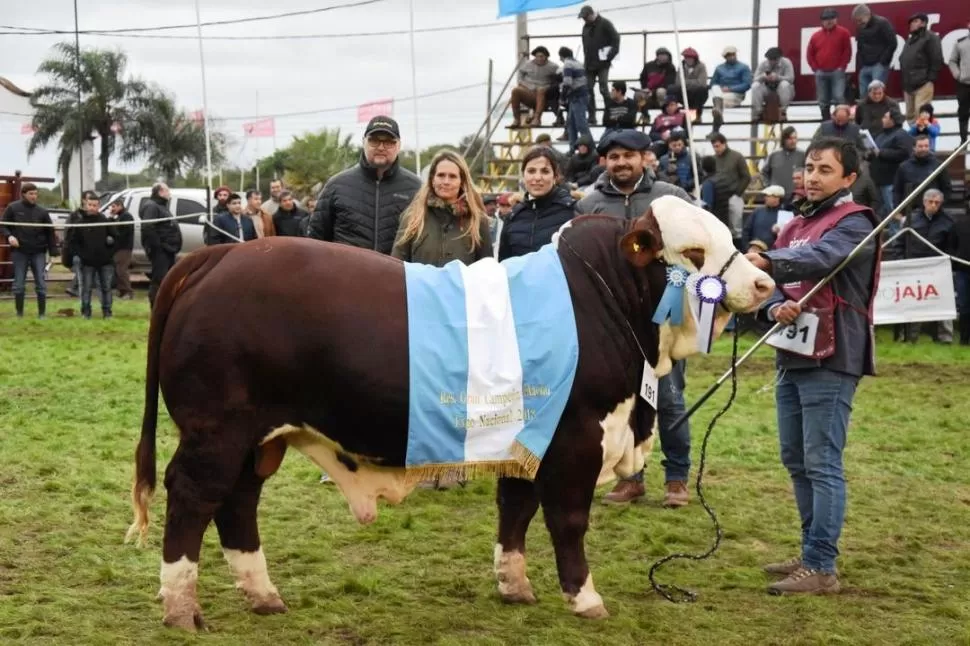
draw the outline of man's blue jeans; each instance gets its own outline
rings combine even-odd
[[[853,399],[859,378],[822,368],[784,371],[776,388],[776,402],[781,458],[791,477],[802,529],[802,562],[805,567],[825,573],[835,573],[839,539],[844,521],[846,491],[842,460]]]
[[[829,107],[837,105],[845,102],[845,73],[841,70],[829,71],[831,72],[819,71],[815,72],[817,98],[819,106],[824,110]]]
[[[882,198],[883,206],[883,212],[879,214],[882,218],[886,216],[895,208],[894,199],[894,195],[893,184],[878,186]]]
[[[687,481],[691,464],[690,455],[691,443],[689,421],[685,420],[679,427],[673,429],[672,425],[686,410],[684,391],[686,383],[686,359],[674,362],[672,371],[658,380],[658,426],[661,448],[665,458],[662,462],[665,470],[665,481]],[[641,471],[629,479],[642,481],[645,473]]]
[[[587,117],[587,102],[584,98],[580,100],[569,100],[567,108],[566,128],[570,147],[570,155],[575,150],[578,139],[581,135],[590,136],[590,132]],[[560,169],[560,173],[564,173],[565,169]]]
[[[46,256],[45,252],[31,253],[25,253],[13,247],[12,252],[12,259],[14,270],[14,279],[12,291],[16,295],[23,295],[26,291],[26,282],[28,266],[34,279],[35,291],[38,296],[46,296],[45,272],[46,262]]]
[[[103,313],[111,313],[112,307],[112,291],[111,286],[114,269],[113,265],[109,264],[99,267],[82,265],[79,283],[82,315],[91,316],[91,299],[95,281],[99,284],[100,292],[99,299]]]
[[[889,67],[881,64],[876,65],[864,66],[859,69],[859,95],[864,98],[867,93],[869,84],[876,79],[886,84],[890,72]]]

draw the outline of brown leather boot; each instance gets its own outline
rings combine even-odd
[[[645,489],[643,483],[635,480],[620,480],[611,492],[604,496],[603,501],[608,504],[626,504],[637,500],[645,495]]]
[[[824,573],[802,567],[799,568],[783,580],[772,584],[768,588],[768,592],[775,595],[794,594],[808,594],[812,595],[837,594],[841,588],[837,575]]]
[[[663,502],[663,507],[674,508],[685,507],[689,501],[689,493],[686,482],[682,481],[668,481],[665,485],[665,494]]]
[[[770,574],[785,576],[785,577],[789,576],[801,568],[802,565],[800,557],[795,557],[783,562],[771,563],[763,566],[763,571]]]

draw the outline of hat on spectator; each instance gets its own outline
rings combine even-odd
[[[483,203],[485,204],[489,204],[496,203],[497,199],[497,197],[493,194],[487,194],[483,196]]]
[[[581,9],[577,17],[583,19],[589,16],[595,14],[595,10],[589,5],[584,5]]]
[[[781,198],[785,197],[786,193],[785,189],[779,185],[770,185],[762,190],[761,193],[766,196],[772,196]]]
[[[826,8],[821,12],[820,19],[823,20],[837,19],[838,15],[837,11],[833,8]]]
[[[216,188],[212,195],[216,195],[221,192],[230,193],[232,192],[230,188],[227,186],[221,186],[217,188]]]
[[[602,137],[597,147],[597,152],[600,156],[604,156],[613,148],[618,147],[634,151],[644,151],[649,147],[651,142],[649,137],[641,131],[632,129],[624,129],[610,132],[606,136]]]
[[[535,144],[545,143],[551,143],[552,139],[548,133],[543,133],[536,137]]]
[[[731,45],[724,48],[722,52],[722,57],[725,57],[730,54],[737,55],[738,51],[735,46]]]
[[[503,193],[498,196],[497,201],[498,205],[503,206],[510,206],[510,193]]]
[[[682,51],[681,55],[686,58],[691,57],[696,59],[700,59],[698,53],[693,47],[688,47]]]
[[[400,131],[397,122],[393,119],[387,116],[380,115],[372,118],[365,129],[364,136],[367,137],[377,133],[384,133],[390,135],[396,139],[400,139]]]
[[[929,21],[928,14],[923,12],[916,12],[909,17],[907,22],[911,22],[918,19],[924,22],[928,23]]]

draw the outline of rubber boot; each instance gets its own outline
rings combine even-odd
[[[15,302],[16,314],[18,318],[23,318],[24,312],[25,294],[15,294]]]
[[[37,295],[38,319],[46,319],[46,294],[41,295]]]

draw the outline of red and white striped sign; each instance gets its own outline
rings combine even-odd
[[[358,123],[366,123],[376,116],[393,116],[393,99],[386,99],[367,103],[358,106]]]
[[[275,121],[273,117],[269,117],[255,121],[244,123],[243,126],[244,132],[247,137],[271,137],[275,135]]]

